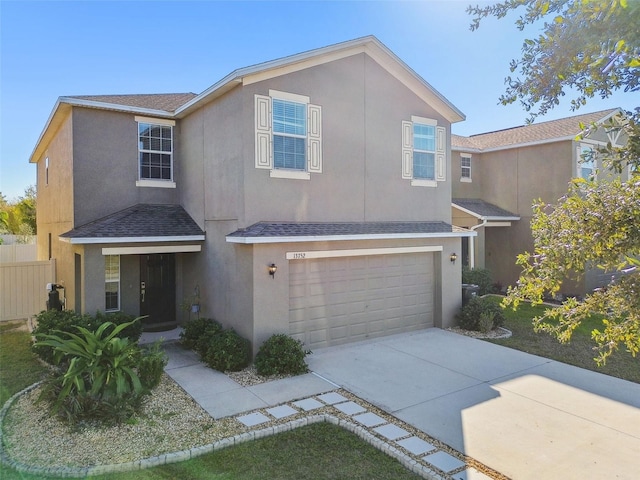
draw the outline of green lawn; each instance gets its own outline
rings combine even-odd
[[[399,462],[340,427],[326,423],[319,423],[277,435],[242,444],[188,461],[125,474],[121,473],[93,478],[108,480],[205,479],[243,480],[268,479],[296,480],[309,479],[416,479],[420,477],[408,471]],[[45,370],[31,353],[29,346],[29,334],[9,325],[0,325],[0,387],[2,404],[14,394],[40,379]],[[26,475],[0,465],[0,477],[4,480],[36,480],[42,477]]]
[[[512,337],[506,339],[488,340],[494,343],[580,367],[638,383],[640,383],[640,357],[634,357],[629,353],[621,349],[614,353],[607,361],[606,365],[599,367],[594,360],[596,353],[593,349],[596,345],[591,338],[591,331],[595,328],[602,328],[601,320],[595,316],[584,322],[577,328],[569,344],[560,344],[555,338],[544,332],[538,333],[534,332],[532,322],[534,317],[542,314],[546,307],[541,305],[533,306],[527,303],[522,303],[516,312],[509,308],[504,311],[506,319],[504,327],[513,332]],[[501,297],[491,297],[497,303],[501,302]]]

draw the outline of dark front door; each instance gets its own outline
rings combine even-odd
[[[143,321],[146,330],[160,330],[173,328],[176,324],[175,279],[175,254],[150,254],[140,256],[140,315],[147,316]]]

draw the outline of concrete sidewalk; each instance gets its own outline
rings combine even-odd
[[[314,351],[306,360],[313,373],[245,388],[222,373],[210,369],[200,363],[196,354],[171,343],[164,344],[170,359],[166,372],[215,418],[235,415],[262,410],[299,399],[322,400],[322,394],[341,388],[462,453],[513,479],[638,479],[640,470],[640,385],[438,329],[430,329],[408,334],[403,334]],[[160,336],[172,339],[170,331]]]
[[[170,361],[164,370],[215,419],[264,408],[299,399],[335,390],[337,386],[312,373],[270,382],[248,387],[243,387],[223,373],[210,368],[200,362],[195,352],[184,349],[175,343],[166,343],[164,348],[168,355]]]
[[[438,329],[429,329],[417,333],[392,336],[354,344],[317,350],[307,358],[310,368],[323,377],[465,454],[514,479],[638,479],[640,474],[640,385]]]

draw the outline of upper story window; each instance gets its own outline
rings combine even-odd
[[[306,104],[276,99],[272,99],[273,119],[273,150],[274,168],[281,168],[306,171],[306,139],[307,135],[306,118]]]
[[[413,123],[413,139],[414,143],[413,154],[413,177],[417,179],[435,180],[435,126]]]
[[[309,97],[270,90],[269,96],[255,95],[255,115],[256,137],[255,168],[269,169],[271,177],[306,179],[310,179],[310,173],[322,173],[321,114],[321,106],[310,104]]]
[[[136,117],[138,128],[138,161],[139,177],[138,186],[165,186],[174,187],[173,178],[173,128],[175,122],[171,120]]]
[[[460,160],[461,168],[461,182],[471,182],[471,154],[461,154]]]
[[[594,180],[596,176],[596,152],[592,145],[584,143],[580,143],[577,150],[577,176],[585,179],[586,180]]]
[[[45,185],[48,185],[49,183],[49,159],[48,155],[45,159]]]
[[[412,116],[412,121],[402,121],[402,178],[411,180],[412,186],[437,186],[437,182],[446,180],[446,128],[438,126],[436,120]]]

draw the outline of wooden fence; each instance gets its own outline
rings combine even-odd
[[[46,308],[47,292],[46,285],[55,281],[55,258],[48,261],[0,263],[0,321],[30,318]]]

